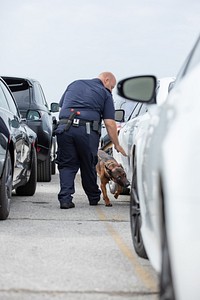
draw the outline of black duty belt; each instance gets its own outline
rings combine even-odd
[[[89,120],[85,120],[76,118],[74,118],[72,122],[72,126],[85,126],[87,122],[88,123],[93,124],[93,121]],[[69,120],[70,119],[66,118],[64,119],[60,119],[58,123],[59,124],[67,124]]]
[[[90,131],[90,126],[92,130],[99,133],[100,135],[101,131],[101,125],[98,121],[92,120],[94,121],[88,120],[86,120],[72,117],[70,118],[64,118],[59,120],[58,125],[61,124],[66,124],[65,132],[66,131],[71,127],[69,126],[77,127],[82,126],[86,126],[86,131],[89,135]]]

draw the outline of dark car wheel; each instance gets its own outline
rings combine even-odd
[[[40,182],[50,182],[51,180],[51,160],[50,156],[44,161],[39,162],[37,166],[38,170],[37,175],[37,181]]]
[[[163,245],[162,254],[162,268],[160,278],[160,300],[175,300],[175,299],[172,280],[170,263],[168,250],[167,243],[166,234],[164,238],[165,240],[165,241]]]
[[[122,195],[130,195],[130,188],[123,188],[121,194]]]
[[[164,222],[163,221],[163,226],[162,233],[163,231],[162,238],[162,264],[160,278],[160,300],[175,300],[175,298],[173,284],[171,269],[170,259],[169,254],[167,237],[166,230]]]
[[[8,217],[10,209],[10,202],[12,190],[12,166],[11,159],[9,151],[8,151],[2,176],[0,182],[0,220],[4,220]]]
[[[54,159],[51,163],[51,174],[54,175],[55,175],[56,171],[56,164]]]
[[[109,187],[110,192],[113,194],[115,194],[115,193],[117,190],[118,185],[114,182],[113,181],[109,181],[108,185]],[[130,188],[122,188],[122,193],[121,191],[120,195],[130,195]]]
[[[137,185],[136,168],[136,163],[134,163],[134,168],[132,181],[130,199],[130,217],[131,231],[133,243],[135,250],[138,255],[139,256],[143,258],[148,258],[146,252],[143,242],[142,236],[141,233],[141,221],[140,206],[137,189]]]
[[[20,196],[33,196],[35,193],[37,181],[37,160],[36,149],[34,148],[32,148],[32,155],[31,168],[31,172],[29,180],[25,185],[17,187],[16,190],[16,194]]]

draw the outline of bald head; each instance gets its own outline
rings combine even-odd
[[[112,91],[116,84],[116,79],[114,75],[110,72],[101,72],[103,73],[99,74],[98,78],[102,81],[103,85],[112,92]]]

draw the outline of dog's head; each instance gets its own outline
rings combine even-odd
[[[118,165],[113,165],[107,166],[105,165],[106,170],[110,177],[113,181],[121,186],[126,188],[127,187],[131,184],[130,183],[127,179],[126,174],[121,164],[116,164]]]

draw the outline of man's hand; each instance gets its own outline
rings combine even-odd
[[[116,151],[121,153],[123,156],[127,156],[127,155],[124,149],[119,145],[118,145],[116,146],[115,147]]]
[[[104,122],[108,133],[112,142],[113,143],[116,150],[117,151],[121,153],[122,155],[127,156],[126,152],[124,150],[119,144],[117,128],[116,123],[114,120],[110,119],[104,119]]]

